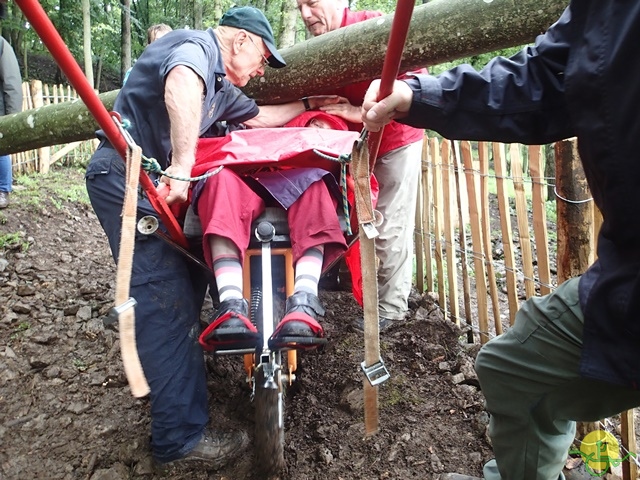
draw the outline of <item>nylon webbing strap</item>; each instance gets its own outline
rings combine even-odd
[[[357,140],[354,145],[351,168],[355,186],[355,199],[357,215],[360,228],[359,233],[363,287],[364,333],[364,348],[365,358],[363,364],[365,370],[379,363],[380,359],[378,307],[377,273],[375,257],[375,243],[374,238],[367,235],[365,225],[373,226],[374,216],[371,195],[369,165],[369,154],[367,142],[363,140]],[[365,434],[369,436],[377,433],[379,421],[378,414],[378,386],[373,384],[368,376],[363,381]]]
[[[135,322],[135,300],[129,298],[136,225],[136,219],[141,153],[140,147],[135,147],[131,155],[131,150],[127,150],[126,179],[122,218],[121,237],[116,280],[115,309],[118,314],[119,324],[119,332],[122,360],[126,376],[134,397],[141,397],[147,395],[150,390],[143,371],[138,354],[136,343]]]

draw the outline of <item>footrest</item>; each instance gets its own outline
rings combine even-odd
[[[273,338],[269,340],[268,345],[271,350],[296,349],[303,349],[310,350],[326,345],[328,341],[326,338],[322,338],[305,336],[283,336],[281,337]]]

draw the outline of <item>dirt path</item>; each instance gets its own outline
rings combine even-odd
[[[106,240],[88,203],[82,201],[84,184],[81,172],[68,169],[31,179],[12,195],[10,208],[0,211],[0,447],[0,479],[63,479],[116,480],[133,478],[194,479],[255,479],[252,450],[221,472],[175,467],[160,469],[153,466],[148,446],[149,424],[148,401],[131,397],[121,365],[117,332],[104,326],[103,318],[113,302],[114,270]],[[380,388],[380,433],[364,440],[361,370],[363,339],[347,326],[361,311],[347,292],[322,292],[322,299],[328,308],[324,326],[331,343],[323,352],[301,354],[298,378],[286,399],[286,472],[281,478],[295,480],[324,479],[437,479],[440,473],[451,471],[479,475],[484,462],[492,456],[485,436],[487,417],[472,367],[473,355],[459,341],[464,335],[451,323],[444,320],[428,296],[412,298],[413,315],[409,321],[382,336],[382,355],[393,377]],[[244,428],[253,436],[253,412],[241,359],[237,358],[208,359],[211,418],[219,426]]]

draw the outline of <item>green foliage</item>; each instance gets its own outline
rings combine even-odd
[[[30,329],[30,324],[27,322],[21,322],[19,325],[14,328],[13,332],[10,337],[11,340],[15,340],[19,338],[25,331]]]
[[[436,75],[462,64],[470,64],[475,70],[480,70],[490,62],[495,57],[500,56],[509,57],[517,53],[525,47],[523,46],[518,46],[487,53],[481,54],[474,56],[460,59],[453,62],[449,62],[433,66],[429,68],[431,74]]]
[[[146,32],[150,25],[164,22],[174,28],[194,28],[201,18],[201,28],[215,27],[224,11],[235,5],[251,5],[263,10],[273,26],[276,38],[280,38],[284,13],[297,6],[292,0],[146,0],[130,0],[131,26],[132,35],[131,46],[133,59],[138,58],[146,46]],[[100,61],[111,70],[120,71],[121,53],[121,25],[124,0],[90,0],[90,17],[94,66]],[[40,0],[41,5],[53,22],[75,58],[83,59],[83,28],[82,13],[79,0]],[[46,51],[45,45],[27,22],[16,4],[9,1],[9,16],[3,23],[3,34],[11,39],[20,56],[25,48],[30,53],[42,53]],[[488,54],[479,55],[454,62],[431,67],[432,73],[438,73],[461,63],[468,63],[477,68],[481,68],[496,54],[508,56],[518,51],[519,47]],[[379,10],[386,14],[394,12],[396,0],[349,0],[350,7],[359,10]],[[296,42],[304,41],[309,37],[297,11]],[[428,0],[416,0],[416,5],[426,4]]]
[[[66,203],[71,202],[89,205],[90,203],[84,182],[81,174],[78,174],[78,183],[70,183],[68,180],[70,169],[65,169],[57,170],[53,169],[47,174],[41,174],[37,173],[30,175],[20,175],[15,178],[16,184],[21,187],[15,190],[13,194],[22,198],[23,204],[27,206],[35,212],[40,213],[50,206],[58,210],[63,209]]]
[[[15,232],[13,233],[9,233],[0,235],[0,250],[7,250],[14,249],[20,246],[22,242],[22,234],[19,232]]]

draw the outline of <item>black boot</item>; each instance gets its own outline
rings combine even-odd
[[[210,324],[200,336],[200,342],[205,350],[212,351],[222,351],[254,348],[259,340],[260,336],[255,327],[248,318],[248,302],[244,299],[228,299],[221,303],[212,319]]]
[[[290,296],[286,302],[286,313],[269,340],[269,348],[274,349],[296,348],[309,349],[315,348],[326,343],[323,330],[317,320],[324,315],[325,311],[316,295],[308,292],[300,291]]]

